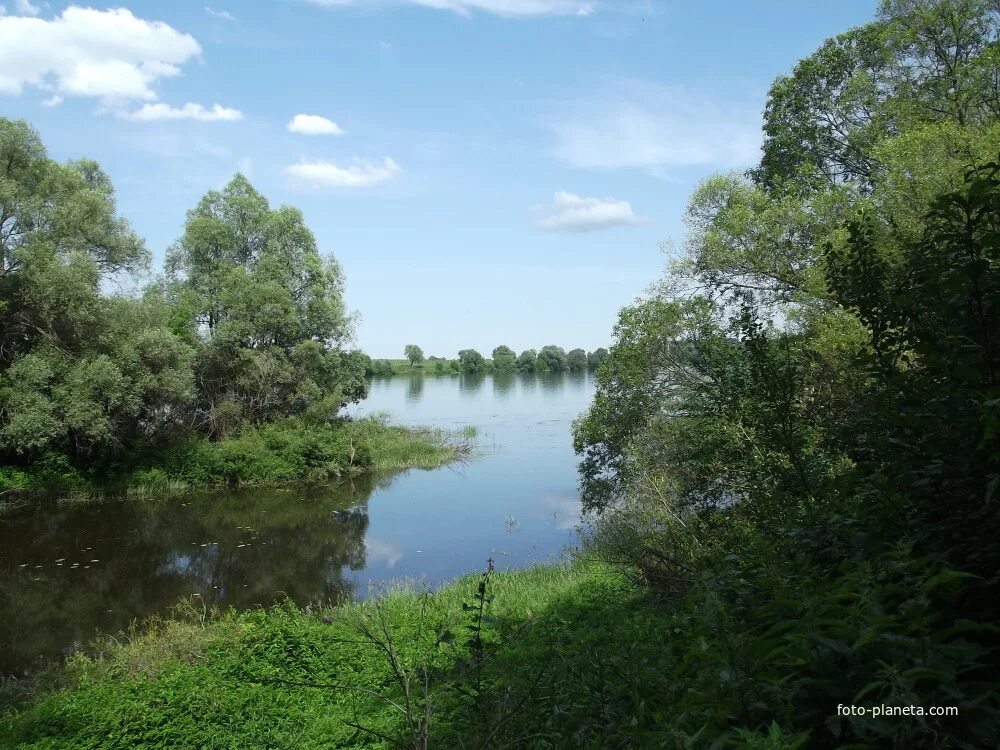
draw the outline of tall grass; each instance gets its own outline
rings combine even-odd
[[[5,486],[0,474],[0,491],[7,490],[12,494],[36,491],[55,491],[64,502],[84,502],[111,496],[138,499],[176,495],[192,489],[222,486],[265,486],[296,482],[320,483],[367,472],[398,470],[413,467],[432,468],[471,456],[474,436],[428,428],[414,428],[390,425],[385,418],[375,417],[324,424],[310,423],[292,419],[245,428],[237,434],[216,443],[200,437],[159,450],[141,451],[124,459],[120,464],[85,475],[66,467],[33,476],[21,471],[10,475],[10,487]]]
[[[406,699],[394,674],[420,674],[428,694],[430,747],[453,746],[468,715],[461,689],[469,680],[465,666],[470,656],[466,606],[474,600],[482,578],[472,575],[433,593],[396,586],[374,601],[300,610],[290,604],[238,614],[229,611],[210,619],[191,606],[178,620],[152,622],[147,630],[100,641],[88,655],[76,655],[53,676],[44,676],[19,692],[20,708],[0,717],[0,747],[95,748],[158,746],[254,747],[277,746],[308,748],[393,746],[406,741],[408,714],[397,709]],[[497,643],[600,572],[579,564],[491,574],[480,642]],[[420,685],[413,683],[412,705],[419,703]],[[492,684],[496,677],[482,673],[479,678]],[[394,656],[387,658],[386,637]]]
[[[455,460],[465,460],[471,457],[474,445],[475,432],[470,433],[466,430],[455,432],[429,427],[406,427],[389,424],[384,417],[377,416],[350,422],[352,439],[360,445],[364,445],[370,456],[373,468],[380,471],[402,469],[411,467],[434,468]]]
[[[953,595],[955,578],[900,550],[881,558],[878,566],[857,565],[849,555],[827,566],[808,563],[792,549],[772,565],[718,557],[697,574],[685,596],[668,602],[614,567],[581,557],[570,563],[466,577],[435,592],[397,586],[366,602],[301,610],[290,604],[210,619],[191,613],[179,623],[155,622],[150,632],[101,642],[98,655],[77,657],[0,719],[0,746],[16,748],[209,747],[381,748],[392,747],[694,747],[792,748],[805,747],[986,747],[998,728],[997,696],[983,664],[988,655],[958,626],[942,636],[931,607],[932,600]],[[838,717],[837,704],[958,705],[959,717]]]

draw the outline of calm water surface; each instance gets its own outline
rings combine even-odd
[[[0,518],[0,673],[21,673],[85,644],[99,632],[118,632],[133,620],[168,611],[179,599],[197,594],[206,602],[241,608],[267,605],[288,595],[301,605],[346,596],[364,597],[389,580],[408,578],[433,586],[460,574],[480,570],[491,556],[502,569],[553,559],[574,543],[580,508],[569,425],[591,401],[593,390],[588,375],[545,376],[456,376],[400,377],[373,381],[369,399],[351,410],[357,416],[386,411],[395,423],[432,425],[452,429],[476,425],[481,455],[470,463],[428,471],[412,470],[389,477],[356,480],[329,487],[213,492],[162,501],[114,501],[84,505],[48,504],[24,508]]]

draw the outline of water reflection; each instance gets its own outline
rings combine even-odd
[[[482,374],[476,374],[464,373],[459,376],[460,391],[463,396],[467,395],[474,396],[477,392],[481,390],[486,379],[486,376]]]
[[[565,389],[567,381],[568,375],[564,373],[546,373],[535,376],[540,388],[550,394],[557,394]]]
[[[410,375],[408,380],[407,397],[409,401],[419,401],[422,396],[424,388],[424,375]]]
[[[347,574],[366,567],[365,534],[369,523],[367,502],[378,482],[368,479],[325,489],[263,490],[188,497],[179,502],[116,502],[93,505],[56,505],[47,503],[8,515],[0,526],[0,549],[5,550],[0,569],[0,644],[0,672],[17,672],[43,656],[54,656],[68,647],[90,640],[97,630],[114,633],[135,619],[147,617],[183,597],[197,595],[206,603],[245,608],[273,603],[287,595],[301,604],[353,596],[355,583]]]
[[[492,377],[493,385],[493,393],[498,399],[505,400],[511,395],[517,376],[513,373],[497,373]]]

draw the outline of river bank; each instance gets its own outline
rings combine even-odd
[[[0,511],[15,508],[24,497],[53,492],[68,501],[87,501],[111,496],[148,497],[171,495],[202,488],[275,486],[299,482],[317,483],[372,472],[382,472],[414,468],[434,468],[471,455],[474,430],[458,431],[390,425],[383,418],[373,417],[319,424],[290,419],[243,429],[220,442],[197,438],[157,450],[125,456],[116,464],[83,472],[66,462],[57,459],[26,468],[0,467],[0,496],[5,495]]]
[[[719,551],[704,560],[686,593],[671,601],[639,582],[625,568],[608,565],[584,551],[563,564],[540,565],[514,571],[485,571],[458,579],[434,592],[400,584],[367,601],[299,608],[290,602],[267,609],[214,611],[200,596],[184,600],[169,618],[156,618],[118,638],[106,637],[58,667],[22,682],[9,682],[0,693],[0,746],[23,750],[138,747],[359,747],[705,747],[786,748],[842,746],[836,737],[852,737],[868,747],[894,746],[878,740],[889,730],[907,746],[938,747],[917,740],[932,735],[969,739],[987,734],[993,709],[956,696],[960,717],[871,718],[839,715],[836,706],[894,700],[880,691],[866,700],[858,694],[866,685],[885,682],[924,658],[921,687],[934,692],[956,658],[969,662],[968,647],[960,635],[943,644],[929,640],[938,627],[927,591],[939,598],[947,580],[926,563],[885,555],[877,568],[825,565],[788,543],[748,562]]]
[[[301,610],[289,604],[270,609],[213,614],[196,599],[185,601],[170,620],[157,620],[121,639],[104,638],[88,654],[78,653],[62,667],[24,683],[7,685],[7,700],[22,707],[0,719],[0,740],[5,747],[92,748],[172,746],[237,747],[381,747],[429,736],[433,746],[445,746],[470,731],[492,733],[495,721],[485,717],[512,719],[522,701],[553,680],[563,681],[570,664],[607,639],[622,648],[635,641],[625,633],[638,625],[640,613],[657,606],[607,567],[581,562],[467,576],[432,594],[399,587],[373,601]],[[512,673],[519,669],[522,675],[509,695],[501,686]],[[569,638],[556,662],[551,642]]]

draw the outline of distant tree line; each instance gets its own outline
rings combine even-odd
[[[518,354],[506,345],[497,346],[492,352],[492,359],[487,359],[476,349],[464,349],[459,351],[455,360],[432,356],[425,358],[422,348],[410,343],[404,349],[406,365],[398,366],[390,359],[366,359],[365,369],[367,376],[389,376],[406,372],[420,371],[437,374],[458,373],[474,374],[481,373],[552,373],[594,371],[598,369],[607,357],[608,351],[602,347],[590,352],[577,348],[566,352],[563,348],[553,345],[543,346],[541,350],[529,349]]]

